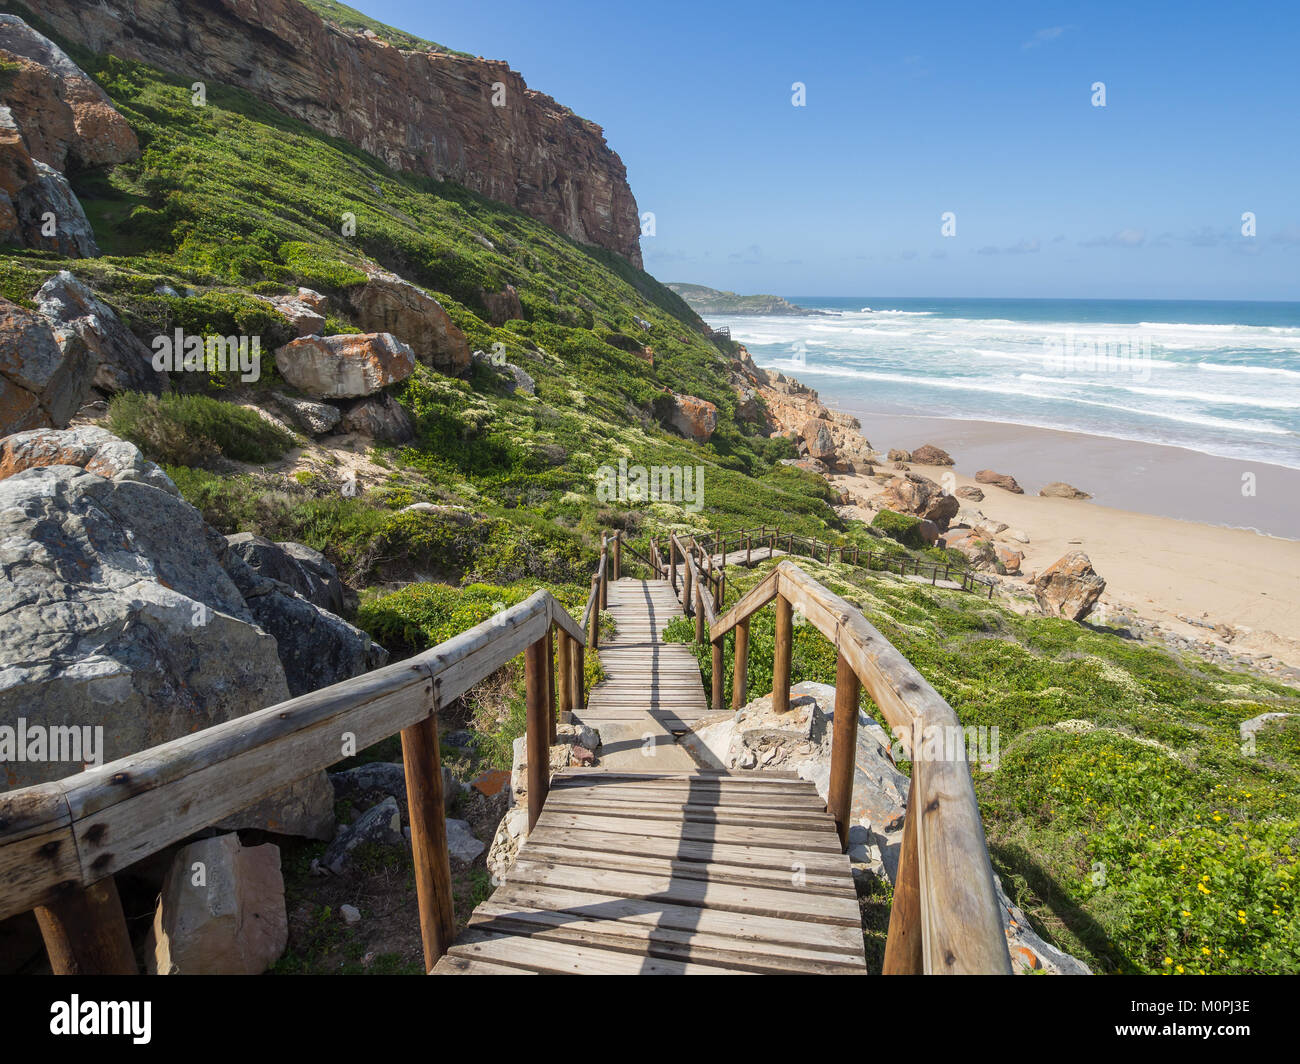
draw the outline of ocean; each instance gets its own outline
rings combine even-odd
[[[1300,468],[1300,303],[1007,299],[836,298],[791,296],[792,303],[830,313],[818,317],[707,316],[711,326],[728,326],[761,367],[777,369],[815,388],[831,408],[1007,423],[1187,448],[1210,456]]]

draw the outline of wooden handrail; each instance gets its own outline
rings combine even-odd
[[[437,712],[521,653],[528,651],[529,765],[549,766],[548,731],[550,668],[540,660],[554,630],[580,664],[585,632],[549,592],[545,590],[412,658],[52,782],[0,794],[0,919],[34,908],[64,906],[119,871],[348,756],[343,747],[358,751],[401,731],[425,957],[429,968],[449,945],[454,928],[437,737]],[[544,770],[540,786],[529,787],[530,822],[534,822],[547,793]],[[581,672],[571,686],[581,693]]]
[[[899,651],[854,608],[786,559],[708,630],[715,647],[725,635],[774,599],[778,605],[777,663],[774,667],[774,707],[779,692],[788,694],[789,678],[789,627],[781,634],[781,609],[794,607],[838,648],[837,680],[847,681],[849,672],[858,680],[908,750],[912,761],[912,780],[895,898],[902,900],[914,892],[919,904],[894,903],[886,954],[885,973],[921,970],[927,973],[1010,973],[1010,967],[982,824],[965,755],[964,734],[955,712]],[[853,779],[853,759],[848,752],[856,746],[857,699],[855,690],[852,713],[837,700],[832,750],[831,811],[845,840]]]

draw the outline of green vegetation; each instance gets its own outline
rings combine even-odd
[[[129,440],[158,461],[186,465],[203,465],[218,456],[251,463],[264,463],[280,457],[294,444],[293,438],[252,410],[201,395],[166,395],[159,397],[134,393],[124,393],[114,397],[109,406],[109,427],[115,434]]]
[[[879,529],[887,535],[906,546],[919,549],[925,547],[925,542],[920,533],[918,518],[888,510],[880,510],[871,523],[872,527]]]
[[[963,725],[998,727],[1000,747],[997,770],[974,775],[995,871],[1047,938],[1102,972],[1285,973],[1300,965],[1300,933],[1295,896],[1300,840],[1300,720],[1291,719],[1262,731],[1253,754],[1243,749],[1237,725],[1263,712],[1300,710],[1300,692],[1283,684],[1219,668],[1065,620],[1025,617],[975,596],[801,559],[800,567],[857,606],[951,704]],[[835,683],[835,648],[810,625],[796,623],[793,633],[792,680]],[[770,690],[774,614],[767,608],[751,620],[750,690],[757,695]],[[728,582],[728,608],[772,568],[766,563]],[[666,638],[689,643],[694,625],[677,619],[667,627]],[[695,648],[709,690],[712,660],[707,646]],[[723,652],[731,690],[732,645]],[[883,720],[873,705],[864,701],[865,711]]]

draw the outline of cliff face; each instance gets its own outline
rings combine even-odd
[[[323,132],[347,140],[396,168],[457,182],[481,194],[513,206],[580,241],[612,249],[641,267],[638,212],[621,159],[607,146],[600,127],[569,112],[550,97],[531,90],[507,64],[440,53],[401,50],[365,34],[339,30],[295,0],[98,0],[39,0],[38,15],[63,36],[91,50],[149,63],[189,80],[209,80],[239,87]],[[493,106],[494,88],[496,82],[504,86],[504,106]]]

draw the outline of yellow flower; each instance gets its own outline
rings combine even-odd
[[[1202,953],[1205,955],[1211,955],[1211,950],[1207,947],[1202,947]]]
[[[1176,966],[1176,970],[1178,974],[1184,974],[1184,967],[1181,965]]]
[[[1163,962],[1165,966],[1169,966],[1173,963],[1171,957],[1165,957]]]

